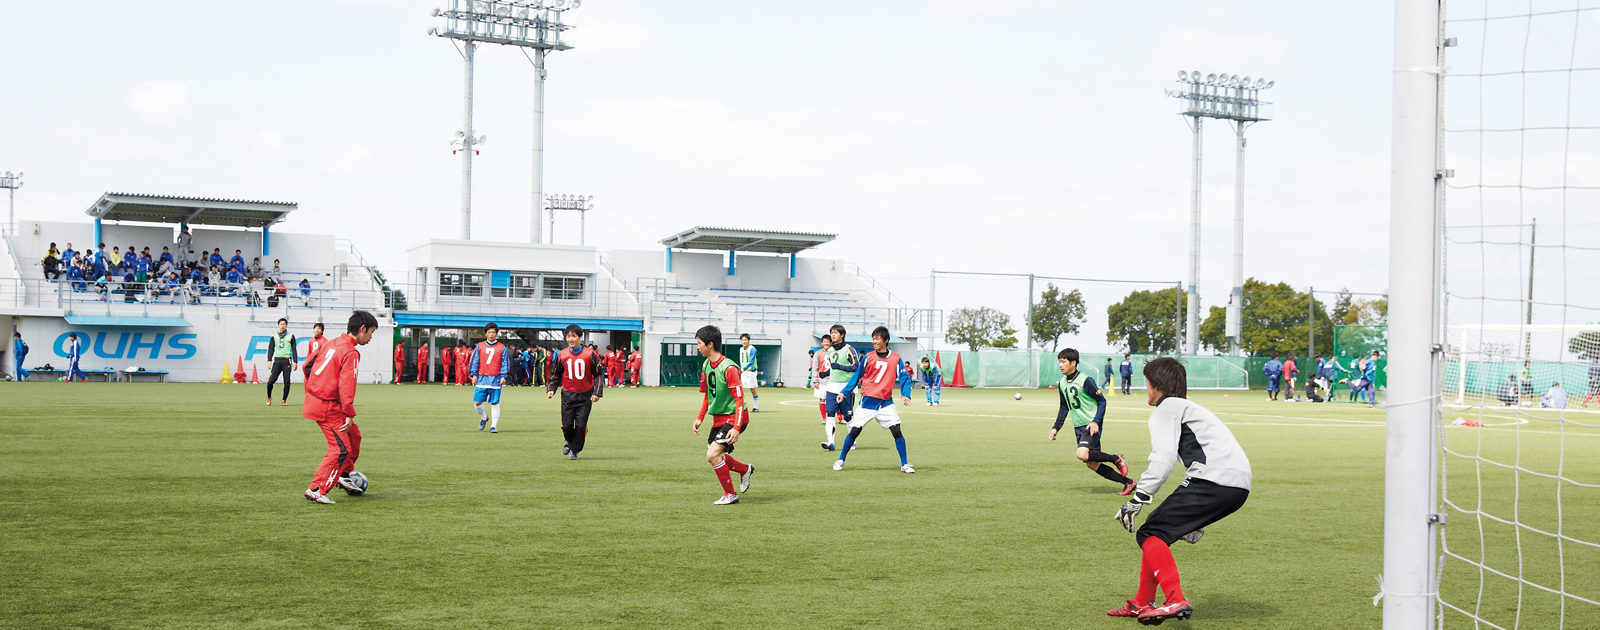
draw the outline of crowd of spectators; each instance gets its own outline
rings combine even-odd
[[[102,302],[120,293],[124,302],[151,302],[165,297],[174,302],[182,300],[192,304],[200,303],[202,297],[240,297],[250,306],[265,304],[272,308],[294,297],[304,306],[310,306],[312,290],[308,279],[301,279],[297,285],[287,286],[280,260],[273,260],[270,268],[263,267],[260,257],[254,257],[247,263],[241,250],[236,249],[231,257],[225,257],[219,247],[209,252],[192,250],[187,227],[180,232],[176,253],[164,245],[158,255],[149,248],[111,246],[108,252],[105,242],[84,251],[76,250],[71,242],[62,250],[52,241],[42,263],[44,275],[48,281],[69,283],[73,292],[93,292]]]
[[[507,386],[544,386],[552,373],[552,361],[565,346],[558,344],[505,342],[511,357],[509,374],[503,384]],[[585,344],[603,357],[601,377],[611,386],[630,385],[636,387],[642,382],[643,353],[635,347],[630,355],[626,348],[615,350],[608,345],[603,353],[594,343]],[[458,340],[456,345],[438,348],[437,366],[440,381],[446,384],[466,385],[472,382],[467,372],[473,346],[464,340]],[[413,366],[427,366],[430,355],[427,346],[418,346],[413,353],[416,360]],[[397,383],[405,352],[401,351],[396,355]],[[424,382],[426,367],[422,367],[416,375],[416,382]]]

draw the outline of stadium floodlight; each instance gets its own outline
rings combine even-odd
[[[1178,79],[1181,81],[1188,81],[1188,73],[1185,71],[1180,71],[1178,74]]]
[[[585,238],[586,212],[593,209],[593,196],[569,195],[550,195],[545,198],[545,208],[549,213],[551,244],[554,242],[555,211],[577,211],[580,215],[580,245],[585,245]]]
[[[14,207],[14,200],[15,190],[23,186],[22,179],[24,175],[22,172],[12,173],[8,171],[0,176],[0,187],[8,190],[9,203],[8,218],[6,225],[6,233],[12,235],[16,235],[16,229]]]
[[[461,239],[470,239],[471,171],[472,145],[481,144],[472,127],[473,62],[476,46],[487,43],[513,46],[533,51],[530,58],[535,68],[531,239],[535,244],[543,241],[541,216],[544,208],[542,183],[545,56],[550,51],[568,50],[573,47],[562,40],[562,34],[573,27],[562,23],[563,12],[580,7],[581,0],[449,0],[447,7],[434,7],[429,14],[444,19],[444,25],[429,28],[429,34],[462,42],[466,69],[464,126],[458,138],[468,141],[464,144],[461,219]]]
[[[1226,314],[1226,334],[1235,353],[1239,352],[1243,294],[1243,188],[1245,127],[1270,118],[1265,108],[1271,105],[1259,99],[1259,90],[1273,86],[1273,82],[1252,82],[1248,76],[1207,74],[1205,81],[1199,81],[1200,72],[1192,72],[1187,80],[1180,76],[1181,89],[1167,93],[1185,104],[1179,114],[1192,119],[1193,144],[1191,228],[1189,242],[1189,261],[1187,322],[1180,352],[1197,353],[1199,340],[1199,307],[1198,284],[1200,252],[1201,186],[1201,140],[1203,119],[1210,118],[1232,121],[1236,132],[1236,167],[1233,266],[1233,286]]]

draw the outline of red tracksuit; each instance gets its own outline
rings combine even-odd
[[[441,362],[443,383],[448,385],[452,383],[454,379],[454,352],[453,347],[445,347],[440,349],[440,358]]]
[[[417,375],[416,382],[421,383],[425,382],[427,378],[427,372],[429,365],[429,353],[428,346],[423,345],[418,347],[417,356]]]
[[[325,349],[330,340],[319,333],[308,341],[308,351],[302,356],[307,358],[317,356],[322,349]],[[302,361],[301,370],[308,375],[312,368],[311,360],[307,359]]]
[[[403,370],[405,360],[404,345],[396,345],[394,355],[394,364],[395,370],[394,383],[398,384],[401,380],[401,374]]]
[[[339,477],[352,471],[360,451],[361,436],[358,426],[353,422],[356,412],[353,402],[356,390],[357,368],[360,356],[353,337],[345,334],[322,347],[319,355],[306,357],[311,369],[303,385],[305,395],[302,411],[303,417],[315,421],[328,441],[328,448],[309,488],[325,495],[336,486]],[[345,431],[340,430],[347,418],[353,420]]]
[[[457,346],[455,350],[456,373],[458,385],[464,385],[468,384],[470,378],[469,373],[469,363],[471,351],[471,347],[465,346]]]

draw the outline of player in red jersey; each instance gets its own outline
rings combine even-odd
[[[471,384],[469,370],[469,362],[473,346],[469,345],[469,340],[460,340],[457,347],[455,348],[456,356],[457,385],[463,386]]]
[[[442,383],[448,385],[453,383],[455,373],[454,369],[455,357],[453,346],[443,347],[439,349],[441,368]]]
[[[399,384],[401,380],[401,376],[405,361],[405,351],[404,344],[395,344],[393,359],[394,363],[394,373],[393,384]]]
[[[368,344],[379,325],[371,312],[354,311],[347,324],[347,333],[320,348],[319,355],[307,357],[312,366],[304,383],[305,395],[302,410],[303,417],[315,421],[327,440],[328,449],[304,496],[309,501],[325,504],[336,503],[326,495],[337,485],[346,489],[348,494],[362,493],[348,478],[360,454],[361,434],[353,419],[357,414],[354,404],[359,356],[357,346]]]
[[[324,335],[324,326],[322,322],[318,322],[313,325],[314,336],[308,340],[308,351],[302,356],[309,357],[315,357],[322,350],[329,341]],[[307,360],[303,364],[301,368],[304,375],[309,375],[312,367],[311,361]]]
[[[583,328],[573,323],[566,328],[565,335],[568,347],[555,354],[553,361],[552,375],[547,383],[547,399],[554,397],[558,387],[562,392],[560,412],[562,430],[565,441],[563,452],[571,460],[576,460],[584,447],[587,433],[587,424],[593,404],[602,397],[606,379],[602,365],[602,361],[595,348],[581,344],[584,333]]]
[[[506,376],[510,371],[510,357],[506,346],[498,341],[498,326],[490,321],[485,328],[486,340],[475,346],[469,357],[469,375],[473,380],[475,388],[473,399],[476,412],[480,419],[479,430],[482,432],[487,422],[491,433],[497,433],[497,426],[500,413],[499,407],[501,388]],[[491,413],[486,413],[483,405],[486,401],[491,406]]]
[[[416,355],[416,362],[417,368],[416,383],[422,383],[427,382],[428,377],[427,372],[429,368],[429,361],[430,355],[428,345],[419,345]]]
[[[749,415],[743,404],[742,374],[736,364],[721,353],[722,339],[720,329],[709,325],[701,328],[696,333],[697,349],[705,361],[701,367],[700,389],[704,396],[702,407],[693,425],[693,431],[697,436],[708,412],[713,416],[713,427],[708,437],[707,460],[711,465],[724,491],[723,497],[713,503],[720,506],[739,502],[738,492],[748,491],[754,467],[731,458],[736,443],[749,422]],[[739,488],[736,492],[729,471],[740,474]]]
[[[635,346],[632,352],[628,359],[628,365],[627,369],[629,377],[629,382],[633,387],[637,387],[641,384],[642,376],[642,363],[643,359],[641,349]]]
[[[879,326],[872,332],[872,341],[875,351],[862,355],[857,369],[835,400],[842,403],[858,386],[863,394],[861,411],[849,421],[850,431],[841,449],[839,459],[834,463],[833,470],[842,470],[847,456],[866,423],[876,418],[882,428],[889,430],[893,435],[904,473],[915,473],[914,468],[908,463],[905,442],[900,426],[900,420],[893,396],[897,385],[905,405],[909,405],[911,378],[905,371],[903,361],[898,354],[888,349],[890,334],[886,327]]]

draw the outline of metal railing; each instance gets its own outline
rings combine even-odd
[[[642,318],[643,312],[636,296],[631,291],[599,291],[586,288],[579,291],[565,290],[555,291],[542,288],[490,287],[447,287],[452,291],[460,291],[455,294],[440,295],[440,287],[422,283],[403,285],[408,299],[408,309],[416,311],[441,311],[468,313],[573,317]]]
[[[277,296],[259,284],[249,283],[202,289],[181,285],[173,289],[163,282],[132,283],[34,279],[0,279],[0,303],[20,308],[61,309],[65,315],[141,316],[183,316],[196,313],[215,314],[240,311],[280,313],[292,311],[347,311],[359,309],[383,311],[383,295],[379,291],[313,288],[303,294],[298,288]]]
[[[880,293],[880,297],[893,306],[903,309],[908,308],[905,303],[892,294],[888,287],[863,270],[857,264],[846,262],[844,264],[847,270],[851,271],[860,279],[864,281],[871,289]]]

